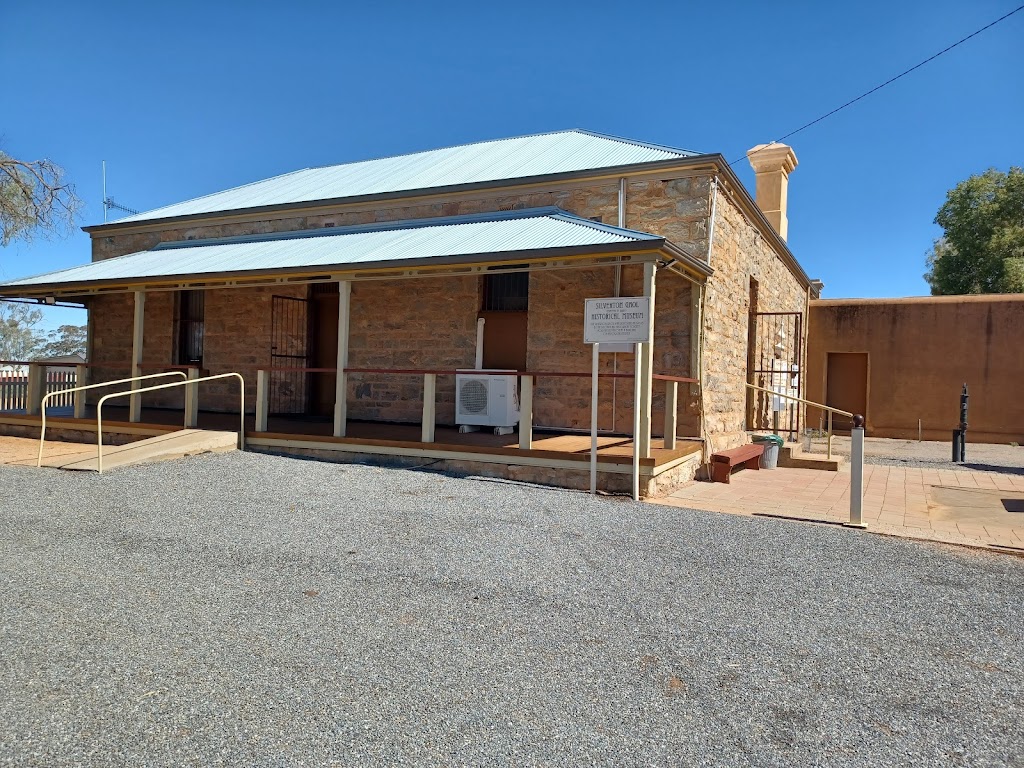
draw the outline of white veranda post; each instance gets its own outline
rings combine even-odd
[[[134,306],[133,337],[131,363],[131,378],[142,376],[141,368],[143,349],[145,302],[145,293],[141,291],[134,291]],[[129,421],[134,423],[141,422],[141,395],[135,394],[130,396],[129,411]],[[131,385],[132,391],[141,388],[141,381],[134,381]]]
[[[334,428],[333,432],[335,437],[342,437],[346,436],[347,412],[347,376],[343,370],[348,367],[349,359],[350,314],[351,294],[351,281],[339,281],[338,329],[338,334],[336,368],[336,393],[334,417]]]
[[[639,407],[640,411],[639,440],[639,456],[646,459],[651,457],[653,363],[655,296],[655,279],[656,263],[647,261],[643,266],[643,295],[649,299],[648,340],[640,346],[637,372],[640,378]]]
[[[590,494],[596,494],[597,490],[598,415],[599,411],[599,351],[600,344],[595,342],[592,346],[592,377],[591,400],[591,440],[590,473]]]

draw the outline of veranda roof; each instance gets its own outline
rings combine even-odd
[[[249,236],[161,243],[152,249],[14,281],[0,287],[0,297],[73,295],[101,288],[129,289],[154,284],[189,284],[286,275],[297,277],[399,267],[413,269],[451,264],[484,264],[639,251],[662,252],[696,274],[710,275],[707,265],[675,248],[661,236],[600,224],[551,207],[524,210]]]

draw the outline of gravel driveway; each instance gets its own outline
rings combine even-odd
[[[336,465],[254,454],[226,454],[91,475],[1,466],[0,553],[0,765],[167,766],[480,765],[831,766],[1024,765],[1024,560],[860,534],[853,531],[592,498],[588,495],[412,471]]]

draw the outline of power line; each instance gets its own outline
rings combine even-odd
[[[1010,12],[952,44],[917,64],[840,106],[785,135],[769,143],[764,148],[777,144],[794,135],[820,122],[900,79],[992,27],[1024,9],[1023,4]],[[728,164],[733,165],[748,157],[744,156]]]

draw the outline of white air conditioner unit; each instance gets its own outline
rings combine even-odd
[[[462,432],[474,431],[482,426],[493,427],[495,434],[510,434],[520,419],[516,371],[488,370],[484,373],[456,373],[456,421]]]

